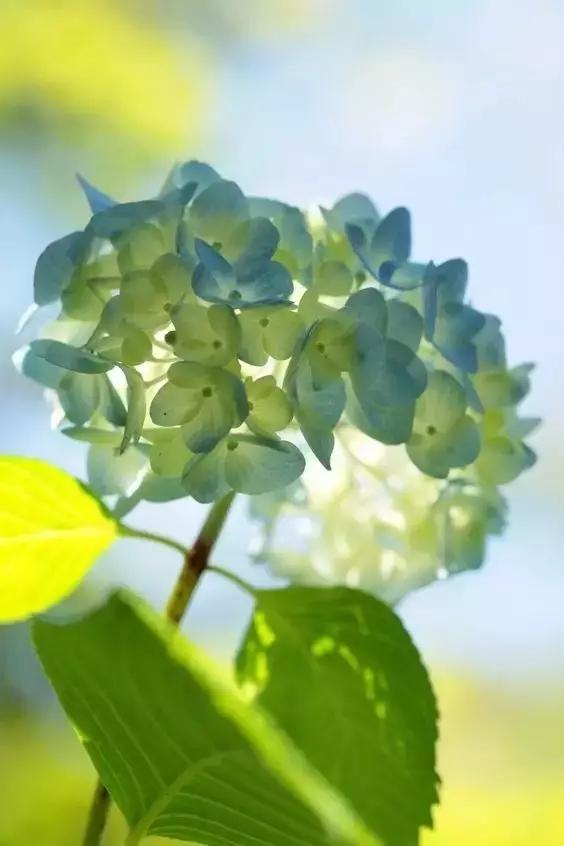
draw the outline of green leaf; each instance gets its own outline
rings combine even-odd
[[[324,846],[337,842],[351,846],[383,846],[366,829],[342,797],[338,796],[258,707],[254,709],[195,646],[187,642],[140,600],[119,594],[88,618],[65,626],[39,621],[34,626],[35,644],[44,667],[97,770],[131,827],[126,846],[135,846],[145,834],[154,834],[212,846]]]
[[[0,621],[7,622],[24,619],[53,605],[71,593],[97,558],[117,537],[117,526],[98,500],[74,478],[42,461],[3,455],[0,460]]]
[[[411,639],[393,610],[372,596],[349,588],[292,588],[259,592],[252,622],[237,660],[238,676],[260,706],[265,708],[324,776],[350,803],[365,823],[388,846],[409,846],[418,842],[418,828],[431,825],[431,807],[437,800],[435,756],[437,708],[429,679]]]

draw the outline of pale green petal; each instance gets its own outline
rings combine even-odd
[[[315,287],[318,292],[325,295],[336,296],[343,296],[349,294],[353,283],[353,277],[351,271],[344,262],[332,260],[327,260],[321,262],[315,273]]]
[[[476,467],[481,478],[487,483],[496,485],[509,483],[515,479],[525,470],[532,466],[535,462],[535,454],[524,443],[502,436],[487,439],[482,448]]]
[[[247,393],[249,401],[250,414],[246,421],[249,428],[258,434],[272,435],[286,427],[291,421],[293,414],[291,405],[284,391],[277,386],[273,377],[266,376],[247,384]]]
[[[67,418],[70,422],[81,425],[87,422],[97,410],[100,399],[100,388],[99,377],[70,372],[64,375],[59,385],[58,396]]]
[[[191,265],[184,259],[179,256],[170,253],[166,253],[158,258],[151,267],[150,276],[152,283],[161,294],[165,302],[172,305],[188,299],[195,301],[191,283],[191,277],[195,264]]]
[[[268,318],[269,322],[263,329],[263,339],[264,346],[269,355],[278,360],[285,360],[291,357],[298,340],[303,331],[303,323],[299,315],[295,310],[284,307],[279,307],[272,310]]]
[[[201,391],[199,395],[195,392],[179,386],[168,381],[159,390],[153,398],[150,408],[150,418],[157,425],[166,427],[179,425],[198,413],[202,400]]]
[[[220,393],[209,396],[204,396],[198,408],[197,413],[182,425],[182,435],[187,446],[193,453],[208,453],[228,434],[235,422],[234,406],[231,397],[223,397]]]
[[[416,407],[416,421],[418,426],[425,429],[431,427],[439,433],[447,432],[462,416],[466,408],[466,396],[463,388],[455,379],[444,371],[436,370],[429,375],[427,387],[425,391],[418,401]]]
[[[151,447],[150,456],[150,460],[151,468],[156,475],[168,477],[181,477],[185,467],[192,456],[192,454],[186,445],[180,428],[165,431],[168,437],[159,437]]]
[[[185,469],[182,481],[185,489],[193,498],[202,503],[209,503],[219,499],[229,492],[231,488],[225,479],[225,465],[226,445],[223,441],[210,453],[196,456],[189,461]]]
[[[230,306],[214,305],[208,308],[190,303],[181,306],[172,312],[171,318],[176,331],[174,338],[174,351],[177,356],[186,360],[213,366],[221,366],[226,364],[235,356],[240,338],[240,326]]]
[[[234,182],[220,180],[212,183],[197,196],[191,205],[189,217],[191,225],[198,236],[211,243],[224,244],[228,239],[235,228],[248,217],[248,207],[246,199],[240,189]]]
[[[150,359],[152,355],[152,342],[148,335],[140,329],[131,325],[127,329],[124,333],[121,345],[121,361],[128,365],[139,365]]]
[[[127,232],[118,242],[118,264],[120,272],[124,274],[132,270],[149,268],[165,250],[164,238],[160,229],[152,223],[144,223]]]
[[[261,494],[288,485],[301,476],[305,466],[305,461],[299,450],[292,444],[288,442],[242,435],[230,437],[227,442],[227,449],[225,461],[225,478],[229,485],[238,492],[249,494]]]
[[[90,447],[87,462],[88,480],[91,487],[99,496],[104,496],[117,494],[130,495],[141,483],[149,465],[146,454],[134,446],[121,454],[114,447],[95,444]]]

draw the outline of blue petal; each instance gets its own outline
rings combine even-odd
[[[194,243],[197,256],[201,263],[197,265],[193,275],[192,286],[195,293],[204,300],[216,303],[229,303],[238,298],[233,296],[236,284],[235,273],[228,261],[216,250],[205,242],[199,239],[195,239]]]
[[[196,239],[195,246],[201,264],[197,266],[193,279],[193,289],[198,296],[210,302],[227,304],[233,307],[242,309],[287,302],[293,290],[293,283],[287,270],[280,263],[251,258],[244,263],[238,262],[233,268],[219,252],[200,239]]]
[[[40,256],[36,264],[34,275],[34,298],[37,305],[42,306],[58,300],[70,282],[74,269],[85,257],[91,242],[90,236],[86,232],[78,231],[69,234],[47,246]]]
[[[286,209],[291,208],[282,202],[268,198],[256,197],[249,197],[248,201],[250,213],[254,217],[265,217],[275,219],[282,215]]]
[[[485,319],[484,315],[468,306],[457,303],[447,303],[438,315],[432,342],[446,359],[467,372],[476,372],[478,368],[478,360],[476,347],[473,338],[485,324]]]
[[[368,260],[365,253],[367,245],[367,238],[364,230],[360,225],[354,224],[345,224],[345,232],[352,248],[363,262]]]
[[[234,435],[228,439],[225,461],[225,480],[236,491],[251,495],[261,494],[294,483],[301,475],[305,467],[305,459],[297,447],[289,442],[251,435]]]
[[[387,306],[388,316],[388,324],[386,334],[388,338],[402,343],[414,352],[418,349],[421,341],[423,329],[423,321],[418,311],[412,306],[398,299],[388,300]]]
[[[420,287],[424,284],[425,276],[428,265],[417,263],[408,262],[402,265],[397,265],[392,261],[385,261],[380,266],[378,272],[378,278],[381,283],[397,290],[411,290]]]
[[[437,314],[440,309],[449,303],[462,303],[465,295],[468,277],[468,267],[465,261],[461,259],[451,259],[437,266],[432,262],[428,264],[425,274],[423,294],[423,308],[425,324],[425,333],[428,340],[432,340],[435,328]]]
[[[393,210],[380,222],[372,238],[370,246],[370,260],[379,267],[383,262],[390,261],[397,265],[403,264],[409,258],[411,247],[410,213],[406,208],[401,207]]]
[[[98,237],[111,239],[117,237],[135,225],[154,218],[163,212],[165,207],[161,201],[155,200],[118,204],[99,212],[93,216],[87,228]]]
[[[37,354],[31,345],[23,348],[16,351],[13,356],[13,362],[18,371],[34,381],[44,386],[53,389],[58,389],[61,381],[68,371],[45,360],[42,356]]]
[[[394,274],[398,272],[398,268],[406,262],[409,256],[411,247],[410,216],[408,210],[400,207],[389,213],[379,224],[369,243],[365,229],[357,224],[346,224],[345,231],[353,250],[365,268],[374,278],[391,287],[406,289],[420,286],[423,282],[424,268],[420,265],[413,265],[410,269],[398,274],[397,283],[393,281]]]
[[[263,261],[271,259],[277,249],[280,239],[280,235],[277,229],[269,219],[262,217],[257,217],[240,225],[241,235],[245,236],[246,242],[235,263],[235,268],[242,266],[253,261]],[[233,239],[237,239],[238,231],[233,234]]]
[[[117,202],[108,195],[102,192],[86,180],[81,174],[77,174],[76,177],[85,195],[92,213],[95,214],[117,205]]]
[[[221,180],[220,176],[214,168],[207,164],[196,160],[191,160],[176,167],[176,180],[177,187],[182,187],[189,183],[196,183],[197,187],[197,193],[201,192],[210,185]]]
[[[296,419],[307,443],[323,466],[330,470],[330,460],[334,444],[333,428],[338,422],[344,409],[346,398],[344,382],[340,376],[332,376],[322,372],[315,373],[305,351],[307,343],[316,325],[314,324],[299,343],[287,370],[284,382],[284,387],[293,405]]]
[[[386,333],[388,314],[386,302],[382,294],[374,288],[366,288],[352,294],[348,299],[345,306],[345,310],[355,315],[358,320],[365,323],[383,335]]]
[[[29,349],[33,355],[43,359],[50,364],[74,372],[88,374],[93,374],[105,372],[113,368],[114,362],[102,358],[85,350],[56,340],[42,339],[31,342]]]
[[[241,308],[247,308],[264,305],[274,305],[288,302],[293,290],[293,282],[286,268],[276,261],[259,263],[252,262],[238,269],[237,276],[237,286],[242,296],[240,302],[234,304]]]
[[[365,415],[352,389],[347,391],[347,415],[351,423],[371,438],[387,445],[396,445],[407,442],[412,433],[415,409],[415,403],[413,402],[401,405],[375,406],[371,409],[371,420]]]
[[[331,209],[320,208],[328,226],[336,232],[344,232],[346,225],[356,223],[365,228],[374,229],[379,219],[378,211],[369,197],[360,193],[351,193],[340,198]]]
[[[406,405],[414,401],[424,390],[428,381],[425,367],[409,348],[394,340],[386,341],[376,333],[366,331],[368,327],[359,327],[358,337],[359,351],[359,360],[350,373],[351,383],[361,409],[371,425],[378,426],[382,416],[382,407],[393,405]]]
[[[501,331],[501,321],[497,317],[487,314],[483,316],[485,321],[483,326],[474,338],[474,344],[477,350],[478,366],[480,370],[489,370],[504,369],[507,363],[504,337]]]

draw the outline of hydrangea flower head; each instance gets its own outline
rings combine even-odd
[[[121,515],[141,500],[162,501],[188,496],[208,503],[231,491],[253,495],[253,511],[262,528],[259,556],[279,572],[301,581],[342,581],[367,587],[393,600],[409,588],[442,574],[480,565],[487,536],[502,529],[504,506],[498,487],[514,479],[535,460],[524,439],[536,422],[518,417],[517,406],[528,392],[530,366],[508,367],[499,319],[477,310],[466,301],[468,273],[464,260],[412,261],[410,212],[400,207],[381,217],[369,197],[352,193],[314,217],[282,202],[248,196],[206,164],[190,162],[174,167],[157,198],[119,204],[81,179],[92,214],[86,226],[49,245],[39,258],[35,273],[35,305],[57,307],[57,316],[18,356],[23,371],[48,389],[55,403],[57,422],[67,436],[89,443],[89,482]],[[277,534],[289,517],[305,528],[296,549],[278,549]]]

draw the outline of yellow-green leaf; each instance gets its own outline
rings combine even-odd
[[[99,501],[78,481],[64,472],[40,460],[2,455],[0,459],[0,623],[24,619],[53,605],[71,593],[97,558],[118,535],[118,526]]]

